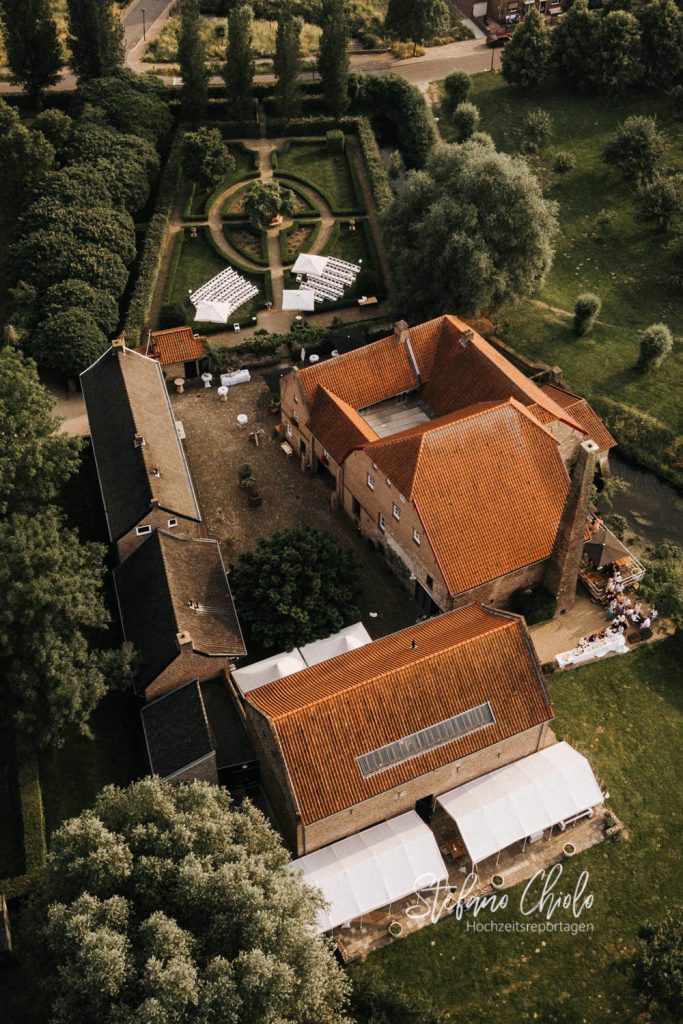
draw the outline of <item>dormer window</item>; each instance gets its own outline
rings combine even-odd
[[[143,536],[151,534],[152,530],[152,525],[144,525],[136,528],[136,536]]]
[[[400,520],[401,512],[399,507],[395,503],[392,506],[392,514],[394,518],[398,521]]]
[[[167,525],[169,529],[177,528],[178,526],[178,522],[177,518],[169,518],[167,522]]]

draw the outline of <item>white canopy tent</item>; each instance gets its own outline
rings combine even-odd
[[[283,293],[282,310],[310,311],[314,311],[314,295],[312,291],[301,290],[297,289],[284,289]]]
[[[298,649],[294,648],[293,650],[275,655],[269,658],[233,671],[232,676],[242,694],[302,670],[307,667]]]
[[[307,644],[300,648],[301,655],[308,666],[312,666],[372,642],[372,639],[361,622],[357,622],[324,639]]]
[[[292,273],[297,274],[310,274],[318,276],[322,275],[328,263],[328,258],[311,254],[300,253],[297,258],[292,268]]]
[[[438,797],[438,802],[457,825],[472,862],[476,865],[516,842],[543,832],[546,828],[572,820],[603,802],[603,796],[588,760],[565,742],[560,742],[461,786]]]
[[[289,871],[300,872],[306,884],[322,891],[328,906],[318,913],[317,932],[321,933],[404,898],[417,891],[447,879],[448,873],[433,834],[413,810],[300,858],[289,865]]]
[[[205,301],[201,301],[196,305],[195,317],[195,321],[219,323],[227,323],[229,317],[232,311],[230,303]]]

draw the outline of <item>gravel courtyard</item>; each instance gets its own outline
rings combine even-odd
[[[413,624],[421,611],[380,556],[370,549],[346,516],[330,509],[330,488],[321,478],[304,475],[295,456],[287,458],[271,432],[280,419],[269,412],[270,394],[261,376],[255,373],[251,382],[231,388],[226,403],[219,400],[216,389],[192,388],[181,395],[173,394],[171,398],[176,419],[182,421],[186,435],[186,452],[208,533],[221,542],[226,566],[236,562],[241,552],[254,546],[258,538],[270,536],[274,531],[296,525],[329,530],[354,550],[362,568],[363,592],[359,603],[363,622],[374,639]],[[238,468],[245,463],[251,464],[263,501],[260,507],[252,509],[238,483]],[[248,415],[248,425],[242,430],[237,423],[237,414]],[[254,430],[260,430],[258,448],[249,436]]]

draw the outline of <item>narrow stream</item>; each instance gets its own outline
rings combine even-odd
[[[626,517],[629,525],[625,537],[626,543],[635,535],[639,540],[632,545],[637,553],[664,541],[683,547],[683,497],[673,488],[648,471],[637,468],[621,459],[617,454],[611,454],[610,463],[613,474],[631,484],[628,489],[616,495],[611,508],[601,507],[604,513],[617,513]]]

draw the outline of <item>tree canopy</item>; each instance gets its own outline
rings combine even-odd
[[[68,377],[75,378],[98,358],[107,349],[107,338],[88,309],[74,306],[50,314],[33,329],[28,340],[29,349],[40,365],[54,370]]]
[[[667,150],[667,144],[663,135],[658,131],[656,118],[647,116],[638,115],[629,117],[620,125],[618,130],[605,147],[603,156],[606,163],[617,167],[627,181],[641,184],[651,181],[661,168],[662,161]]]
[[[4,108],[8,106],[0,99],[0,167],[2,167],[2,188],[0,188],[0,205],[8,219],[14,219],[28,201],[34,189],[39,188],[41,179],[54,166],[55,152],[53,147],[41,133],[29,130],[17,118],[13,120],[4,116]]]
[[[321,24],[322,30],[318,55],[318,68],[327,105],[335,117],[339,118],[347,112],[349,105],[349,73],[350,61],[349,54],[350,32],[347,0],[322,0]]]
[[[206,66],[206,53],[200,30],[200,17],[198,0],[181,0],[180,9],[180,34],[178,46],[178,56],[183,83],[181,91],[181,106],[184,118],[193,124],[201,121],[206,112],[208,97],[208,70]]]
[[[0,449],[0,517],[13,513],[31,513],[38,506],[55,499],[64,483],[77,469],[80,444],[76,439],[58,433],[59,421],[52,411],[54,402],[41,385],[35,364],[10,345],[5,345],[0,351],[0,435],[2,442]]]
[[[662,543],[655,548],[647,562],[647,572],[640,585],[640,591],[646,599],[653,603],[661,615],[672,619],[679,627],[683,625],[683,549],[668,543]]]
[[[120,70],[116,74],[80,83],[76,94],[77,110],[81,116],[89,107],[103,115],[109,125],[125,135],[137,135],[154,145],[167,135],[172,125],[172,119],[164,86],[152,76],[136,74],[128,70]]]
[[[414,41],[415,46],[432,38],[446,35],[450,27],[451,21],[450,9],[446,0],[389,0],[385,22],[386,30],[401,39]]]
[[[301,34],[303,27],[303,19],[285,12],[278,20],[276,36],[276,48],[274,60],[274,70],[276,77],[275,97],[279,115],[286,120],[293,118],[300,112],[301,92],[298,80],[298,76],[301,70]]]
[[[67,0],[69,31],[68,44],[71,54],[70,65],[79,80],[94,79],[112,75],[123,66],[125,53],[123,24],[117,8],[108,0]]]
[[[49,506],[28,513],[15,513],[0,523],[0,592],[4,595],[0,608],[0,673],[4,681],[3,699],[11,711],[18,732],[40,747],[62,746],[69,727],[75,726],[88,735],[88,720],[95,707],[115,682],[127,682],[129,651],[98,650],[91,645],[91,637],[103,631],[111,620],[102,600],[103,546],[82,542],[76,532],[65,527],[57,511]]]
[[[640,930],[641,947],[637,954],[635,964],[635,985],[650,1002],[654,1002],[663,1008],[672,1021],[682,1020],[683,996],[683,918],[680,914],[668,913],[664,920],[656,924],[646,924]]]
[[[53,836],[45,872],[31,906],[37,952],[51,1004],[53,1024],[138,1022],[144,1024],[246,1024],[286,1021],[298,1024],[346,1024],[347,981],[323,941],[312,933],[319,898],[284,869],[289,857],[262,814],[247,801],[234,808],[226,790],[199,782],[171,786],[149,777],[123,790],[108,786],[98,796],[94,808],[63,824]]]
[[[259,539],[255,549],[243,554],[231,579],[239,611],[253,638],[265,647],[284,650],[322,638],[357,620],[359,613],[356,604],[360,589],[359,569],[352,551],[344,546],[329,532],[296,527],[275,532],[270,539]]]
[[[230,109],[238,119],[245,119],[251,114],[253,102],[253,86],[254,66],[252,43],[253,10],[249,4],[240,3],[230,11],[228,19],[228,28],[226,62],[223,73]]]
[[[533,294],[552,265],[554,254],[553,241],[557,228],[557,204],[544,199],[540,186],[524,159],[497,152],[490,141],[477,137],[461,145],[441,145],[433,150],[424,170],[409,174],[405,186],[385,215],[385,238],[401,308],[408,310],[411,317],[422,320],[442,313],[444,309],[471,312],[493,309],[512,298]]]
[[[526,15],[523,22],[517,26],[510,41],[503,50],[501,61],[502,76],[506,81],[523,89],[535,89],[548,73],[551,47],[550,36],[544,18],[536,8],[532,7]]]
[[[0,22],[13,83],[23,86],[36,105],[40,106],[44,90],[59,81],[63,58],[51,4],[48,0],[0,0]]]
[[[182,144],[182,164],[184,173],[188,179],[210,188],[234,167],[235,161],[223,139],[219,129],[202,126],[196,130],[185,132]]]
[[[265,231],[273,219],[280,215],[293,215],[295,207],[295,197],[292,191],[284,187],[277,181],[271,180],[258,182],[250,186],[244,194],[244,210],[251,222],[258,228]]]

